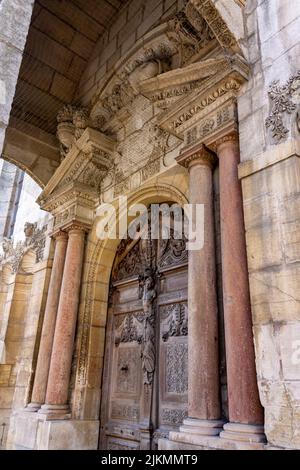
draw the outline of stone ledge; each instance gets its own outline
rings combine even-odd
[[[294,156],[300,157],[300,141],[296,140],[291,140],[291,141],[275,146],[270,150],[259,155],[253,160],[240,163],[239,168],[239,179],[243,179],[255,173],[262,171],[262,170]]]
[[[266,445],[261,443],[250,443],[239,441],[235,441],[218,437],[214,437],[197,435],[193,435],[181,432],[173,432],[169,435],[171,439],[160,439],[158,445],[159,450],[265,450]]]

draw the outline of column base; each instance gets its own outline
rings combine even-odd
[[[169,439],[158,439],[158,450],[266,450],[266,440],[262,426],[257,426],[228,423],[226,423],[219,436],[216,432],[220,432],[220,421],[208,422],[208,426],[205,428],[206,421],[189,419],[184,421],[183,427],[182,425],[179,431],[170,432]],[[200,426],[192,425],[186,423],[200,422]]]
[[[43,404],[37,414],[41,414],[46,415],[48,421],[49,419],[57,420],[61,419],[62,420],[69,419],[71,418],[71,414],[70,409],[68,405],[58,405],[44,404],[44,406]]]
[[[266,438],[264,432],[264,426],[260,425],[253,425],[237,423],[226,423],[223,428],[223,430],[220,434],[220,438],[232,441],[236,441],[248,443],[266,443]]]
[[[42,405],[39,403],[29,403],[24,409],[23,411],[28,412],[36,412],[40,409]]]
[[[180,428],[180,432],[184,433],[200,435],[207,436],[215,436],[219,435],[223,428],[224,420],[203,420],[191,418],[188,418],[183,421],[183,424]]]

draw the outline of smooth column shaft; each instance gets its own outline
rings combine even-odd
[[[55,236],[55,247],[53,263],[50,280],[46,305],[43,323],[36,369],[33,389],[30,407],[37,408],[45,402],[45,400],[50,363],[55,327],[58,306],[64,267],[68,238],[66,233],[61,232]]]
[[[238,178],[239,148],[237,139],[232,137],[218,144],[217,149],[219,159],[220,181],[221,240],[222,255],[223,291],[226,351],[229,414],[230,422],[248,424],[263,424],[263,411],[259,398],[256,374],[249,289],[243,209],[241,185]]]
[[[84,249],[84,240],[85,234],[83,230],[77,228],[69,230],[69,237],[62,285],[58,310],[51,361],[47,390],[46,397],[46,405],[55,405],[62,406],[67,405],[69,385],[75,332],[80,291],[82,266]]]

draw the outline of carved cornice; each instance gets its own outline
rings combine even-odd
[[[199,164],[209,166],[210,168],[214,168],[217,162],[217,158],[215,154],[211,151],[203,144],[199,144],[187,150],[182,152],[176,159],[177,163],[182,166],[189,169],[195,164]]]
[[[113,155],[116,145],[115,141],[100,132],[90,128],[87,128],[73,146],[51,179],[38,199],[38,203],[43,206],[45,200],[52,196],[52,195],[60,186],[64,186],[73,181],[77,181],[80,173],[86,169],[86,167],[92,163],[93,169],[97,168],[97,171],[103,171],[105,166],[107,172],[112,165]],[[86,177],[83,183],[95,189],[95,187],[93,180],[91,185]]]
[[[206,119],[209,114],[215,111],[217,113],[220,108],[230,99],[236,98],[242,84],[246,81],[248,68],[237,56],[235,59],[227,61],[227,70],[225,67],[220,71],[216,73],[212,73],[210,77],[203,80],[197,88],[175,102],[170,110],[162,113],[158,118],[158,124],[163,128],[180,138],[184,138],[184,133],[193,126],[202,120]]]
[[[189,4],[190,3],[196,10],[205,20],[214,34],[221,46],[226,49],[230,49],[236,52],[240,52],[240,48],[238,44],[233,35],[229,29],[226,23],[223,19],[218,10],[211,0],[190,0]]]
[[[219,58],[215,59],[209,59],[198,62],[179,69],[176,69],[159,75],[154,78],[143,81],[139,86],[140,92],[154,102],[174,96],[179,96],[184,93],[192,90],[197,87],[201,89],[201,80],[209,77],[219,72],[223,72],[231,69],[232,61],[227,58]]]

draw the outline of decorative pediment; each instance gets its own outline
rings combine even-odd
[[[70,150],[38,199],[38,202],[42,208],[52,213],[55,217],[55,226],[60,225],[71,220],[78,220],[83,223],[87,223],[93,220],[95,205],[99,198],[101,183],[113,165],[113,153],[116,145],[115,141],[105,135],[94,129],[87,127],[79,139],[74,142]]]
[[[180,100],[181,97],[186,95],[197,89],[196,94],[206,84],[205,80],[217,74],[222,74],[226,71],[231,71],[233,60],[228,58],[217,58],[215,59],[207,59],[185,67],[167,72],[152,79],[144,80],[140,85],[140,92],[162,109],[167,109],[170,105],[174,106],[174,101]]]
[[[165,75],[170,78],[170,71],[179,70],[187,65],[192,64],[202,59],[206,56],[214,54],[220,58],[221,48],[210,25],[199,12],[198,7],[187,1],[183,9],[175,15],[167,22],[157,27],[134,45],[128,53],[119,60],[112,73],[107,79],[92,101],[91,120],[97,123],[103,132],[115,132],[134,112],[133,102],[140,93],[140,84],[146,80],[155,80],[155,77]],[[221,37],[228,50],[228,45],[235,41],[225,40],[225,28],[223,20],[218,17],[218,24],[222,31]],[[214,17],[212,24],[216,30],[217,25]],[[213,7],[214,12],[217,10]]]
[[[186,67],[187,71],[182,69],[178,75],[176,70],[174,76],[169,78],[175,83],[182,81],[181,85],[174,85],[181,87],[194,83],[193,79],[198,78],[197,87],[190,89],[174,103],[172,103],[172,107],[158,116],[158,124],[164,129],[180,138],[185,139],[186,143],[193,143],[186,140],[202,139],[207,136],[216,132],[218,128],[222,127],[230,120],[236,120],[234,114],[234,107],[227,104],[234,102],[242,84],[247,80],[249,71],[248,67],[245,62],[238,56],[228,58],[208,60]],[[147,93],[151,93],[150,90],[154,83],[143,83],[144,90],[148,88]],[[160,94],[154,92],[151,97],[159,102],[161,98]],[[165,88],[162,92],[167,93],[169,88]],[[161,81],[162,87],[165,80],[165,76]]]

